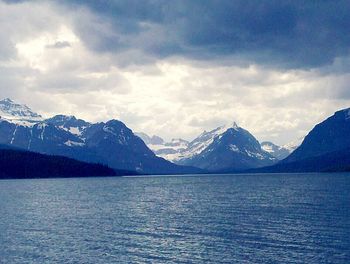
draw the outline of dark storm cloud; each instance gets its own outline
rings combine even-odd
[[[111,31],[105,32],[99,28],[77,23],[76,27],[79,34],[89,47],[100,52],[116,52],[127,49],[138,49],[153,56],[164,57],[171,55],[182,55],[193,58],[202,59],[209,59],[231,55],[236,56],[263,64],[276,64],[288,67],[308,68],[321,66],[332,63],[334,59],[347,54],[350,46],[350,35],[347,31],[350,27],[350,6],[348,1],[290,1],[258,0],[254,1],[212,0],[177,0],[111,1],[101,0],[87,1],[76,0],[66,1],[67,5],[76,7],[82,6],[86,7],[111,24]],[[146,37],[148,42],[143,42],[140,36]],[[151,34],[152,38],[147,38],[147,34]],[[154,26],[159,29],[154,31]]]

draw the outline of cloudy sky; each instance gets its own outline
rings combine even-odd
[[[281,145],[305,135],[314,125],[341,108],[350,107],[350,6],[348,0],[329,1],[219,0],[114,0],[0,1],[0,98],[8,97],[28,105],[46,117],[58,113],[71,114],[90,121],[105,121],[112,118],[121,120],[134,130],[159,135],[167,139],[178,137],[190,139],[202,132],[233,121],[252,132],[259,140],[271,140]]]

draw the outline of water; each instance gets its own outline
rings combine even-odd
[[[169,263],[350,263],[350,174],[287,174],[283,175],[237,175],[217,176],[113,178],[17,180],[0,181],[0,263]]]

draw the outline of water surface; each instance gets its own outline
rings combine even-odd
[[[264,175],[229,175],[115,178],[7,180],[0,181],[0,263],[267,263],[350,263],[350,174],[266,174]]]

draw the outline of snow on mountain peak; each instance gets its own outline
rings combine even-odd
[[[0,102],[7,103],[14,103],[10,98],[6,98],[0,101]]]
[[[301,145],[305,137],[302,137],[298,138],[298,139],[288,143],[282,146],[284,148],[290,151],[291,152],[292,152]]]
[[[38,114],[32,111],[28,106],[15,103],[15,102],[8,98],[7,98],[0,101],[0,114],[1,118],[5,118],[5,119],[13,121],[13,120],[30,121],[41,121],[42,117]]]
[[[205,131],[198,137],[188,144],[188,145],[187,149],[186,149],[173,158],[172,161],[177,161],[177,160],[189,158],[195,155],[199,154],[203,151],[212,143],[213,143],[216,137],[220,137],[226,132],[230,129],[234,129],[236,132],[239,128],[236,122],[233,122],[233,124],[227,125],[223,125],[214,129],[210,131],[209,132]]]

